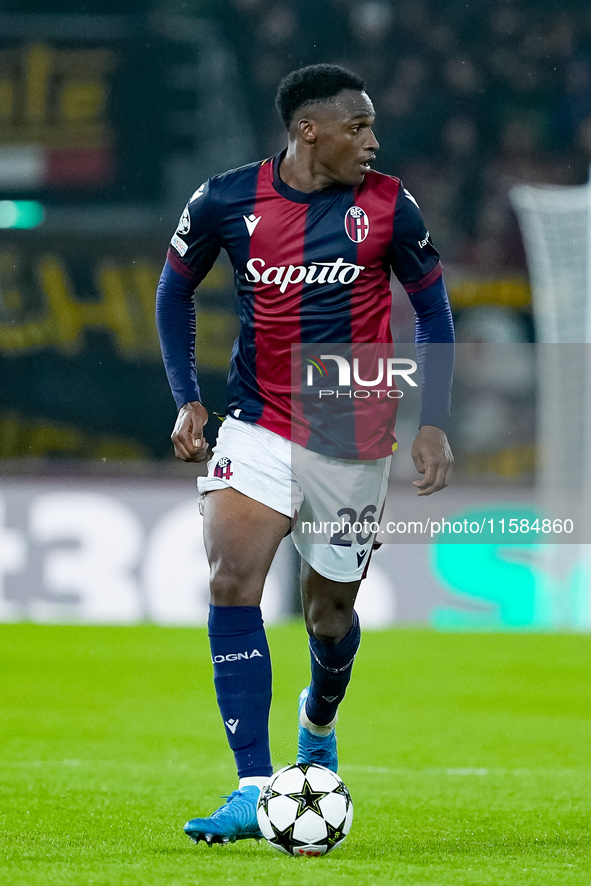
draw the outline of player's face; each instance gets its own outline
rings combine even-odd
[[[316,121],[315,165],[331,182],[355,186],[360,185],[370,168],[369,163],[375,159],[375,151],[379,149],[379,144],[373,133],[372,128],[375,118],[375,112],[371,101],[366,93],[344,90],[331,103],[324,106]]]

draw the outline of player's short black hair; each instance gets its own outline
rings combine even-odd
[[[361,92],[365,90],[365,83],[359,76],[339,66],[328,64],[317,64],[301,68],[292,72],[283,79],[279,85],[275,101],[276,106],[286,129],[289,129],[296,110],[306,104],[332,98],[345,89],[349,89]]]

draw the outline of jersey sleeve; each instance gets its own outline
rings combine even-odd
[[[419,292],[408,293],[416,315],[415,337],[417,361],[421,380],[422,398],[422,408],[419,425],[433,425],[446,431],[449,423],[454,362],[454,327],[449,301],[442,276]]]
[[[213,192],[211,181],[209,179],[195,191],[185,207],[170,243],[167,258],[174,271],[187,279],[195,287],[203,280],[213,265],[220,251],[221,244],[219,234],[219,208]]]
[[[171,389],[178,409],[185,403],[201,399],[195,362],[195,342],[196,318],[193,294],[195,288],[211,269],[220,250],[216,205],[211,192],[211,185],[208,181],[195,191],[184,209],[175,232],[171,240],[166,262],[158,285],[156,303],[156,318],[164,364]]]
[[[193,299],[193,287],[189,280],[176,272],[167,259],[157,288],[156,307],[156,320],[164,366],[172,393],[178,408],[189,402],[201,400],[195,361],[196,314]]]
[[[415,341],[422,391],[422,408],[419,426],[432,425],[447,431],[449,421],[454,359],[454,328],[448,297],[442,277],[442,269],[439,255],[432,243],[416,200],[401,184],[397,195],[392,240],[390,246],[390,260],[392,269],[408,294],[416,315]]]
[[[389,259],[393,272],[409,294],[425,289],[438,279],[442,271],[439,255],[432,243],[416,200],[401,184],[397,195],[394,218],[393,234],[389,249]]]

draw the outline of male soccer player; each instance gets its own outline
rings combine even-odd
[[[414,200],[398,179],[371,170],[379,145],[373,133],[374,110],[361,78],[339,67],[316,64],[290,73],[279,86],[276,103],[287,131],[287,148],[272,158],[215,176],[197,189],[187,204],[171,243],[157,294],[157,319],[166,371],[179,410],[172,436],[176,456],[188,462],[205,460],[208,448],[202,432],[209,415],[201,402],[194,358],[195,316],[192,295],[224,247],[235,270],[240,333],[232,354],[228,385],[228,408],[206,476],[198,481],[203,503],[205,545],[211,569],[209,633],[217,698],[240,781],[224,805],[207,817],[189,820],[184,830],[194,841],[223,842],[260,837],[256,816],[258,794],[272,773],[268,734],[272,666],[259,607],[264,581],[278,546],[302,508],[322,509],[331,493],[355,496],[377,516],[383,508],[393,435],[363,440],[364,422],[357,422],[355,456],[344,459],[322,438],[306,410],[292,410],[290,344],[332,342],[390,344],[391,268],[405,287],[415,311],[417,351],[423,385],[423,412],[411,455],[423,478],[414,481],[420,495],[428,495],[446,486],[453,458],[446,438],[452,368],[450,359],[435,368],[425,343],[453,343],[453,326],[439,259]],[[340,543],[296,544],[303,558],[302,598],[311,656],[311,683],[300,695],[297,761],[337,768],[335,724],[361,638],[354,602],[374,538],[344,542],[342,532]],[[295,463],[307,466],[298,474]]]

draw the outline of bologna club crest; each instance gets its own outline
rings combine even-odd
[[[214,469],[213,476],[225,480],[229,480],[233,474],[231,467],[231,460],[226,457],[221,457],[218,461]]]
[[[357,206],[353,206],[348,209],[345,218],[345,228],[348,238],[357,244],[365,240],[369,232],[369,220],[365,211],[361,208]]]

